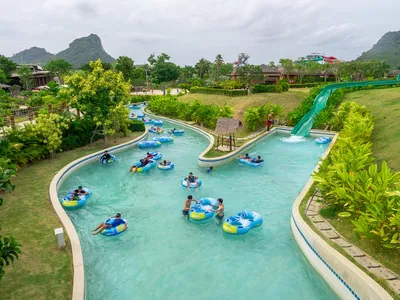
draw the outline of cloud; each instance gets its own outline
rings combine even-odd
[[[202,57],[213,59],[217,53],[221,53],[229,61],[235,59],[238,52],[248,52],[252,63],[263,63],[283,57],[295,58],[306,55],[310,52],[320,51],[347,59],[353,58],[373,45],[381,35],[390,30],[400,30],[397,18],[398,4],[397,0],[386,0],[384,7],[375,0],[371,3],[360,0],[345,1],[311,0],[288,0],[284,1],[268,0],[204,0],[200,1],[188,0],[121,0],[117,1],[101,0],[37,0],[33,6],[28,0],[13,0],[13,7],[20,7],[24,9],[16,9],[9,6],[5,6],[0,23],[0,48],[3,53],[8,55],[33,46],[45,47],[48,51],[58,52],[66,48],[73,39],[95,33],[101,37],[106,50],[113,56],[129,55],[136,61],[145,60],[151,52],[167,52],[178,64],[193,64]]]

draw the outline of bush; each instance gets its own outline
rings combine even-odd
[[[253,86],[251,90],[251,93],[275,93],[279,92],[279,89],[274,85],[257,84]]]
[[[289,86],[290,86],[288,81],[286,80],[281,80],[279,81],[277,86],[280,87],[281,91],[284,92],[288,91],[289,90]]]
[[[237,90],[217,89],[213,88],[195,87],[191,87],[190,90],[191,93],[210,94],[223,95],[233,97],[243,96],[247,96],[248,94],[247,90]]]
[[[380,170],[372,156],[370,136],[374,126],[373,117],[364,107],[354,103],[343,103],[334,118],[341,118],[343,122],[337,122],[342,129],[341,133],[328,158],[324,160],[318,173],[313,175],[318,187],[323,195],[325,204],[335,210],[349,212],[353,217],[354,230],[363,238],[371,239],[387,248],[400,248],[398,237],[400,228],[400,173],[392,173],[383,161]]]
[[[145,131],[145,124],[140,120],[130,120],[128,127],[129,130],[135,132],[141,131]]]
[[[94,131],[96,127],[96,125],[93,120],[84,118],[80,118],[66,123],[68,124],[68,128],[64,129],[63,131],[61,149],[64,151],[71,150],[80,147],[84,146],[90,143]],[[93,141],[99,140],[101,137],[100,135],[96,135],[93,137]]]
[[[129,99],[129,103],[133,103],[148,102],[152,99],[153,95],[132,95]]]
[[[245,124],[247,129],[251,131],[253,131],[263,126],[268,117],[269,114],[271,114],[275,117],[277,117],[281,115],[284,108],[284,106],[283,105],[273,104],[265,104],[265,105],[257,107],[252,107],[247,109],[244,115]]]

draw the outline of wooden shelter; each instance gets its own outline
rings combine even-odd
[[[226,146],[229,146],[229,151],[233,151],[232,146],[236,149],[235,137],[235,133],[239,128],[241,126],[241,122],[239,120],[230,118],[221,118],[217,120],[216,130],[215,130],[217,137],[217,149],[220,145],[224,147],[224,139],[226,139],[225,142],[226,142]]]

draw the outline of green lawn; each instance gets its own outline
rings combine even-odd
[[[397,171],[400,171],[400,97],[400,88],[393,88],[389,89],[384,89],[361,91],[354,92],[346,94],[344,101],[353,101],[366,106],[372,112],[376,119],[371,141],[373,142],[373,156],[379,160],[386,160],[391,168]]]
[[[62,226],[52,207],[49,197],[49,186],[52,179],[59,170],[73,160],[104,148],[102,141],[98,141],[92,146],[88,146],[62,153],[57,154],[55,158],[42,161],[22,169],[18,172],[18,176],[13,181],[17,186],[13,193],[4,195],[5,200],[2,207],[0,207],[1,234],[5,236],[14,236],[22,245],[20,259],[10,266],[5,268],[6,273],[0,285],[0,293],[3,299],[18,300],[33,299],[37,300],[46,299],[70,299],[72,291],[72,259],[70,245],[64,250],[57,250],[54,229]],[[128,141],[142,134],[142,132],[130,133],[127,137],[117,136],[108,140],[110,146]]]
[[[273,103],[281,105],[284,105],[284,110],[283,114],[286,115],[290,111],[297,107],[302,100],[307,97],[309,93],[309,89],[291,89],[290,91],[282,93],[267,93],[253,94],[249,96],[237,97],[231,97],[220,95],[194,94],[189,93],[179,98],[181,101],[191,102],[197,99],[204,104],[216,104],[221,106],[225,104],[232,106],[234,109],[235,118],[242,119],[245,111],[248,107],[259,106],[268,103]]]

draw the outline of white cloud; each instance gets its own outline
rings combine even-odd
[[[34,5],[29,0],[15,0],[12,5],[3,5],[4,9],[0,23],[0,51],[8,56],[30,46],[44,47],[49,51],[55,53],[64,50],[73,39],[95,33],[101,37],[106,50],[113,56],[128,55],[138,62],[144,62],[150,53],[167,52],[178,64],[193,64],[202,57],[213,59],[217,53],[221,53],[227,61],[234,60],[238,52],[249,52],[252,63],[263,63],[283,57],[297,58],[312,52],[322,52],[345,59],[352,59],[372,46],[382,34],[390,30],[400,30],[400,24],[397,17],[398,0],[386,0],[384,6],[381,1],[373,0],[369,1],[293,0],[280,1],[272,0],[250,0],[246,2],[239,0],[188,0],[184,1],[178,0],[37,0]]]

